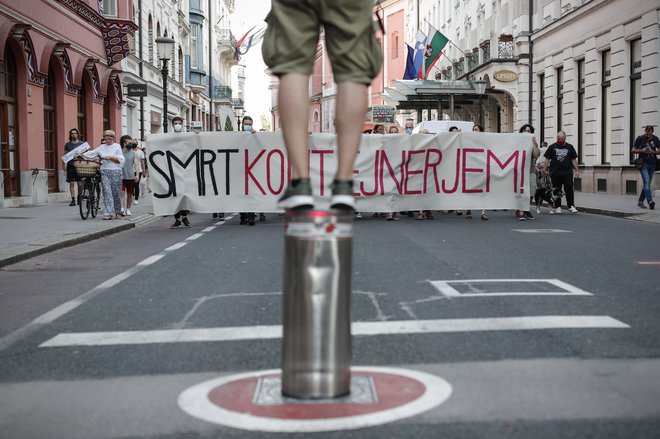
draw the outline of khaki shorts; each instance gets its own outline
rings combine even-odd
[[[310,75],[314,64],[321,26],[324,26],[326,46],[332,66],[335,83],[347,81],[368,84],[379,73],[382,58],[381,49],[375,38],[375,24],[372,18],[373,0],[273,0],[271,10],[266,19],[268,26],[262,45],[262,53],[265,62],[275,75],[295,72]]]

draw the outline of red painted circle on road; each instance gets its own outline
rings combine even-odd
[[[377,403],[330,403],[314,404],[289,402],[273,405],[255,405],[253,398],[259,378],[278,377],[279,374],[265,375],[261,377],[250,377],[233,381],[217,386],[208,393],[209,401],[220,408],[241,413],[248,413],[253,416],[281,419],[328,419],[367,414],[383,411],[403,405],[415,400],[424,394],[426,387],[422,382],[412,378],[390,373],[363,371],[365,372],[353,372],[351,376],[367,376],[373,380],[378,397]]]

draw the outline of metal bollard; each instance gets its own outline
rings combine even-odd
[[[350,393],[350,364],[351,354],[350,309],[352,251],[352,213],[317,211],[287,213],[286,223],[283,308],[282,395],[291,397],[307,399],[330,398],[344,396]]]

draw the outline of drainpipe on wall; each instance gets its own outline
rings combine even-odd
[[[533,26],[533,0],[529,0],[529,18],[528,41],[529,63],[529,75],[528,82],[529,80],[528,89],[528,123],[532,126],[533,116],[533,44],[532,40]],[[541,139],[544,137],[541,133]]]
[[[209,79],[208,77],[209,91],[210,106],[209,113],[209,131],[215,131],[214,127],[213,104],[213,88],[212,65],[212,55],[213,51],[212,44],[212,22],[213,24],[212,15],[212,0],[208,0],[209,15],[208,19],[209,27],[209,47],[208,51],[209,57]]]
[[[142,80],[143,78],[143,41],[142,28],[143,30],[142,21],[142,0],[139,0],[138,6],[139,10],[138,18],[139,22],[139,56],[140,60],[139,67],[139,75]],[[143,141],[145,140],[144,115],[144,97],[141,95],[139,99],[140,103],[140,140]]]

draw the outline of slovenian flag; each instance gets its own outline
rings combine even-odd
[[[427,79],[431,70],[442,54],[442,51],[448,42],[448,38],[443,35],[440,31],[429,25],[429,32],[428,41],[426,47],[424,66],[424,74],[423,78]]]
[[[424,64],[424,57],[426,50],[426,44],[427,38],[425,34],[418,29],[415,45],[413,58],[415,69],[417,73],[415,77],[419,78],[423,78],[423,74],[424,72],[423,68]]]

